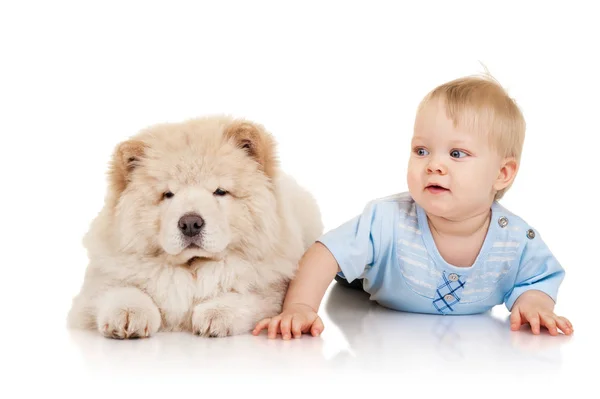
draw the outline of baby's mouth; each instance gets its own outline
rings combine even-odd
[[[447,192],[449,192],[449,189],[446,188],[439,185],[433,184],[432,185],[428,185],[425,189],[429,192],[433,194],[441,194]]]

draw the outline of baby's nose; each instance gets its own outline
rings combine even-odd
[[[427,167],[427,171],[430,175],[435,173],[440,174],[445,174],[447,170],[445,166],[442,163],[433,161],[435,162],[430,162]]]

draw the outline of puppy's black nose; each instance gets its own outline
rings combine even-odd
[[[186,236],[191,237],[197,236],[200,232],[204,224],[204,219],[197,214],[191,213],[192,214],[187,214],[183,216],[179,219],[178,226],[179,230]]]

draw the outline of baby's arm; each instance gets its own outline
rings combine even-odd
[[[340,269],[336,260],[328,249],[321,242],[316,242],[308,249],[299,262],[299,267],[296,275],[290,284],[283,305],[282,313],[276,317],[263,319],[258,323],[253,331],[253,335],[258,335],[262,330],[268,327],[268,338],[275,338],[280,331],[283,339],[290,339],[292,334],[296,338],[300,338],[302,334],[310,332],[313,336],[318,336],[324,328],[323,324],[317,313],[322,299],[330,283]]]
[[[280,331],[284,339],[289,339],[292,332],[295,338],[300,338],[303,332],[310,332],[314,337],[323,331],[323,324],[317,313],[325,292],[337,273],[341,271],[349,282],[361,277],[376,262],[382,242],[390,243],[393,235],[389,229],[393,224],[397,204],[390,202],[381,205],[370,203],[365,207],[362,213],[324,235],[306,251],[299,263],[297,274],[290,284],[283,305],[282,313],[276,317],[260,320],[253,332],[255,336],[268,326],[268,338],[275,338]],[[388,231],[382,233],[382,223],[386,224]]]
[[[573,329],[572,325],[568,319],[555,315],[554,309],[559,287],[563,280],[565,274],[564,270],[539,235],[535,234],[531,240],[526,243],[513,289],[508,293],[505,299],[506,306],[511,313],[511,329],[516,330],[523,324],[529,323],[534,334],[540,334],[540,326],[545,326],[552,335],[558,335],[558,328],[566,334],[572,333]]]

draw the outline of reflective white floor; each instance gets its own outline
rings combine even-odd
[[[268,340],[265,335],[257,337],[250,335],[218,339],[202,338],[183,333],[163,333],[146,340],[122,341],[107,339],[94,332],[70,331],[58,328],[47,331],[40,325],[39,331],[14,332],[15,340],[3,350],[4,360],[10,359],[11,371],[15,376],[7,382],[20,387],[19,392],[41,393],[59,388],[67,396],[86,390],[86,397],[128,397],[143,393],[143,397],[162,397],[176,394],[178,390],[187,395],[194,392],[249,397],[249,389],[269,389],[262,396],[280,397],[289,387],[320,384],[319,392],[346,390],[355,394],[388,391],[389,387],[401,385],[410,392],[421,392],[420,397],[436,396],[443,381],[459,382],[470,387],[462,396],[476,396],[479,389],[486,389],[486,397],[504,397],[509,389],[552,397],[571,391],[573,383],[591,383],[598,370],[589,362],[598,353],[596,340],[585,319],[575,323],[576,335],[553,337],[546,333],[536,337],[524,328],[519,332],[510,332],[506,318],[509,313],[499,306],[490,314],[471,316],[443,316],[408,314],[387,310],[369,301],[365,293],[331,284],[321,312],[327,327],[320,338],[305,336],[297,341]],[[307,396],[303,390],[293,389],[283,396]]]

